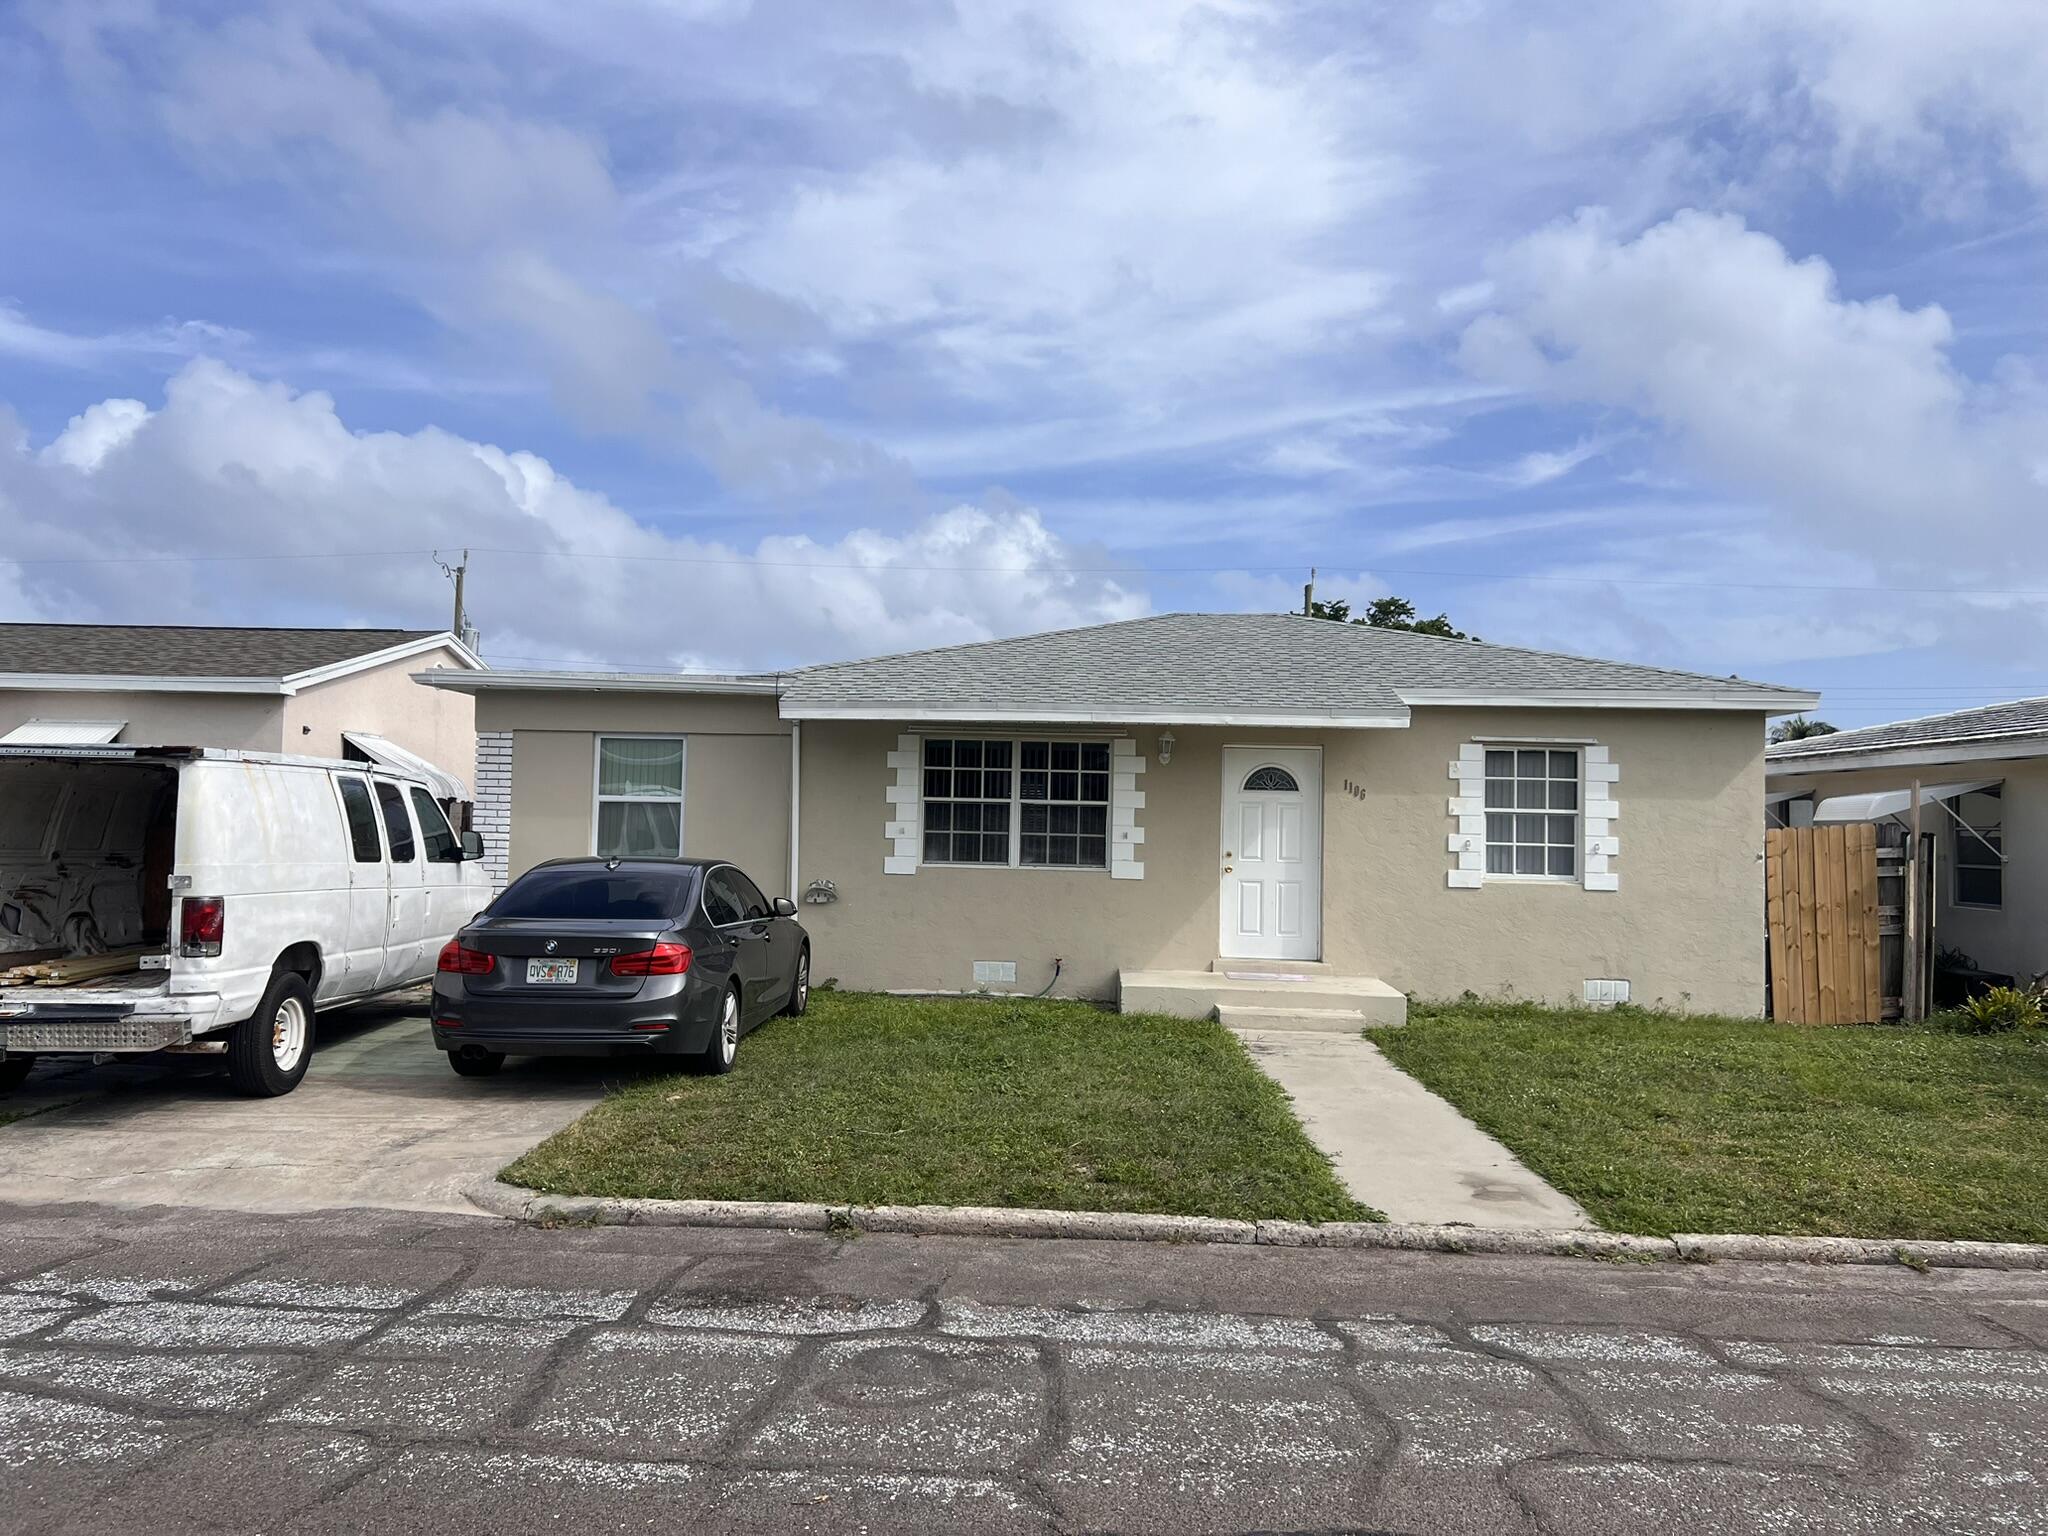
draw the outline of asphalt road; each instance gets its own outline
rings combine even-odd
[[[274,1216],[79,1206],[0,1206],[0,1532],[1214,1531],[2007,1533],[2048,1529],[2048,1287],[2038,1275],[1732,1265],[1689,1267],[1210,1247],[631,1229],[536,1230],[480,1219],[363,1210]]]

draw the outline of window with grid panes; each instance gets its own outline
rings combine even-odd
[[[1571,748],[1488,748],[1485,753],[1486,872],[1490,875],[1577,878],[1578,867],[1580,791],[1579,753]]]
[[[1106,742],[1027,741],[1019,742],[1020,861],[1023,865],[1092,868],[1107,868],[1111,746]]]
[[[1010,864],[1014,744],[1007,740],[927,739],[923,742],[923,859],[929,863],[980,864]]]

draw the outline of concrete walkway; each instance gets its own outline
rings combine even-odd
[[[1309,1136],[1330,1158],[1354,1198],[1398,1222],[1465,1223],[1484,1227],[1591,1228],[1594,1224],[1582,1208],[1521,1165],[1510,1152],[1445,1101],[1389,1062],[1375,1045],[1359,1036],[1310,1031],[1236,1030],[1258,1065],[1287,1091]]]

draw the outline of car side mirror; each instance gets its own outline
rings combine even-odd
[[[780,917],[794,917],[797,912],[797,907],[794,901],[787,897],[776,897],[773,903],[774,914]]]
[[[485,847],[480,833],[468,829],[461,834],[461,854],[463,861],[478,861],[485,857]]]

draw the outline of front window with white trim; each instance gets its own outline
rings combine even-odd
[[[1485,752],[1484,803],[1486,815],[1485,873],[1489,876],[1575,880],[1579,871],[1580,758],[1577,749],[1489,747]]]
[[[1107,869],[1111,746],[1105,741],[926,738],[922,754],[923,859],[924,863]]]
[[[602,736],[597,739],[594,852],[601,856],[681,856],[685,741],[678,737]]]

